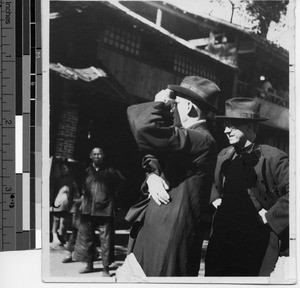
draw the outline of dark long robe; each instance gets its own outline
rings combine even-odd
[[[115,195],[123,180],[118,170],[103,163],[99,170],[96,170],[92,164],[87,168],[83,188],[83,193],[82,202],[80,207],[81,217],[74,252],[74,258],[83,262],[94,262],[97,255],[95,230],[100,230],[99,234],[102,253],[102,261],[104,265],[109,266],[114,260],[114,229],[115,203]]]
[[[164,178],[169,185],[170,204],[158,206],[151,197],[145,209],[144,218],[140,219],[143,223],[137,237],[133,252],[137,260],[147,276],[197,276],[199,271],[203,233],[202,225],[203,225],[202,217],[209,204],[209,197],[216,157],[216,143],[203,122],[196,124],[187,129],[176,127],[169,106],[161,102],[152,102],[131,106],[128,110],[128,118],[134,136],[141,151],[146,154],[143,163],[145,170],[149,173],[153,172]],[[134,221],[136,216],[134,208],[128,212],[127,219]]]
[[[237,151],[232,147],[227,148],[219,153],[215,174],[215,183],[213,187],[211,201],[222,196],[222,203],[218,208],[214,215],[212,232],[206,252],[205,271],[205,276],[269,276],[273,270],[279,255],[288,255],[289,198],[289,179],[288,172],[289,168],[287,155],[278,149],[267,145],[254,145],[243,151]],[[263,208],[267,210],[266,217],[268,224],[264,224],[258,212]]]

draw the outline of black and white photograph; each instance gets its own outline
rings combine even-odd
[[[50,1],[43,15],[43,37],[47,37],[48,50],[43,59],[46,70],[44,75],[43,122],[44,149],[43,154],[42,232],[42,278],[44,282],[143,283],[296,284],[296,196],[295,169],[296,165],[295,98],[295,1],[212,0],[112,1]]]

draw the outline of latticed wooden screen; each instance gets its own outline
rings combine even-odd
[[[141,40],[139,36],[135,34],[120,27],[111,25],[106,28],[105,30],[104,35],[104,40],[103,38],[104,43],[134,55],[139,55],[140,53],[140,44]]]
[[[176,53],[174,57],[174,71],[180,73],[184,75],[195,75],[203,77],[215,82],[217,85],[220,84],[220,80],[218,76],[216,71],[215,66],[204,63],[203,61],[197,60],[193,57],[187,55]]]

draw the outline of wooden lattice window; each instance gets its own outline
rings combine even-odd
[[[215,82],[218,85],[220,81],[218,77],[217,78],[216,70],[214,66],[203,63],[198,60],[196,60],[192,57],[181,54],[176,53],[174,59],[174,71],[180,73],[184,75],[195,75],[203,77]]]
[[[139,36],[135,34],[120,27],[114,26],[112,25],[107,28],[104,33],[104,43],[134,55],[139,55],[140,53],[140,44],[141,40]]]

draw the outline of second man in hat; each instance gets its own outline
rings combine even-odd
[[[268,119],[260,117],[260,101],[250,98],[231,98],[225,104],[225,115],[215,117],[223,122],[224,130],[230,145],[219,153],[215,171],[215,182],[212,190],[211,201],[217,209],[214,216],[212,232],[206,252],[205,269],[205,276],[269,276],[274,268],[279,255],[288,256],[289,196],[289,164],[288,157],[283,151],[268,145],[260,145],[255,143],[259,123]]]

